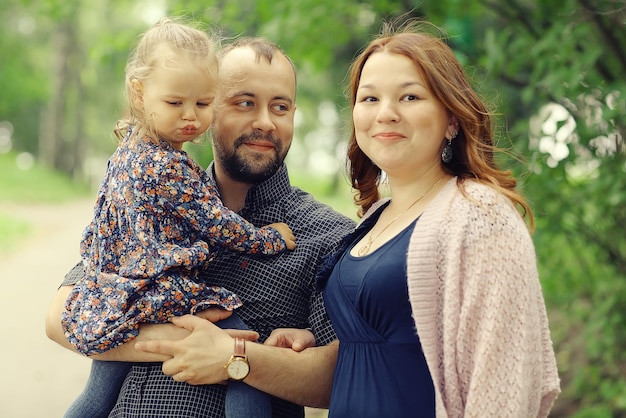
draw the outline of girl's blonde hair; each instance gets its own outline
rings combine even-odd
[[[218,72],[217,52],[219,44],[217,37],[211,36],[206,32],[179,21],[175,21],[169,18],[163,18],[150,29],[142,35],[137,46],[131,52],[125,70],[125,90],[127,99],[128,111],[126,116],[117,121],[114,131],[117,138],[121,140],[127,135],[128,131],[132,128],[133,138],[147,137],[153,140],[157,139],[157,135],[152,126],[149,115],[144,114],[143,109],[136,100],[137,94],[136,87],[138,82],[142,83],[150,77],[157,66],[162,65],[164,48],[169,49],[175,56],[181,59],[193,59],[200,66],[204,66],[208,76],[213,82],[217,84]],[[176,67],[176,62],[170,58],[165,62]]]

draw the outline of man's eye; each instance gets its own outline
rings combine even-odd
[[[279,112],[285,112],[289,111],[289,106],[282,104],[276,104],[275,106],[274,104],[274,109],[275,109]]]
[[[253,105],[254,105],[252,101],[242,101],[237,103],[237,105],[241,107],[253,107]]]

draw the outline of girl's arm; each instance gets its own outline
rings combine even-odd
[[[165,159],[157,159],[156,169],[148,171],[154,176],[156,194],[160,197],[159,203],[170,206],[166,209],[175,212],[179,222],[187,227],[198,231],[208,243],[225,249],[252,254],[272,255],[295,247],[295,239],[290,228],[285,223],[277,223],[258,228],[231,210],[224,206],[204,170],[187,155],[178,155]],[[166,161],[168,162],[166,167],[158,166]]]
[[[168,360],[170,356],[159,354],[155,354],[138,351],[134,347],[135,343],[139,341],[160,339],[179,340],[184,338],[191,333],[183,328],[177,327],[172,324],[142,324],[140,327],[140,332],[137,338],[115,348],[101,354],[90,356],[94,359],[106,361],[149,362],[158,362]],[[67,298],[73,287],[74,286],[61,286],[54,296],[47,313],[45,323],[46,333],[49,338],[65,348],[78,353],[74,347],[69,343],[65,336],[61,323],[61,315],[65,308],[65,303]],[[216,321],[222,319],[219,314],[226,311],[216,310],[211,311],[207,310],[202,313],[203,317]]]

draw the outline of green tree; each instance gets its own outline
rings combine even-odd
[[[0,11],[0,49],[4,55],[0,65],[0,152],[6,148],[6,120],[12,124],[13,148],[37,155],[39,159],[78,177],[85,177],[94,158],[106,159],[115,146],[111,131],[115,121],[124,110],[122,71],[130,48],[137,35],[164,14],[190,17],[220,29],[225,37],[260,35],[274,40],[294,59],[298,68],[298,127],[292,156],[302,168],[311,162],[310,156],[324,153],[331,158],[341,156],[348,108],[343,93],[347,66],[356,53],[380,28],[382,20],[402,15],[423,16],[447,30],[450,43],[484,98],[502,113],[497,119],[500,145],[519,157],[503,159],[520,177],[520,185],[535,207],[538,228],[534,236],[542,281],[549,310],[563,389],[551,416],[600,417],[626,417],[626,218],[625,156],[626,84],[622,69],[626,68],[626,5],[623,0],[464,0],[413,1],[407,0],[328,0],[254,1],[196,0],[88,2],[84,0],[5,0]],[[212,158],[209,145],[196,149],[204,165]],[[101,178],[103,167],[92,169],[95,181]]]

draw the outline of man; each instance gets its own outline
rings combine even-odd
[[[316,291],[315,272],[323,256],[334,250],[340,238],[353,229],[354,222],[317,202],[309,195],[290,185],[284,160],[292,141],[295,114],[296,78],[294,65],[277,46],[263,39],[245,37],[223,50],[220,62],[220,83],[216,97],[214,125],[211,129],[215,159],[209,170],[224,204],[257,226],[283,221],[292,228],[297,240],[297,249],[281,256],[261,259],[232,253],[218,257],[209,267],[209,282],[235,292],[245,304],[236,311],[250,328],[258,332],[263,342],[275,328],[312,328],[318,345],[328,344],[335,336],[324,310],[321,295]],[[224,415],[224,386],[195,386],[175,380],[163,374],[160,363],[144,363],[133,366],[122,388],[118,402],[111,413],[111,417],[220,417]],[[144,362],[164,361],[167,357],[146,354],[134,349],[134,342],[149,339],[181,339],[190,333],[171,324],[143,326],[138,339],[94,358],[109,360]],[[69,273],[53,302],[47,320],[47,334],[62,346],[69,347],[60,327],[60,317],[65,299],[73,283],[83,275],[80,264]],[[303,417],[303,407],[279,399],[273,399],[274,417]]]

